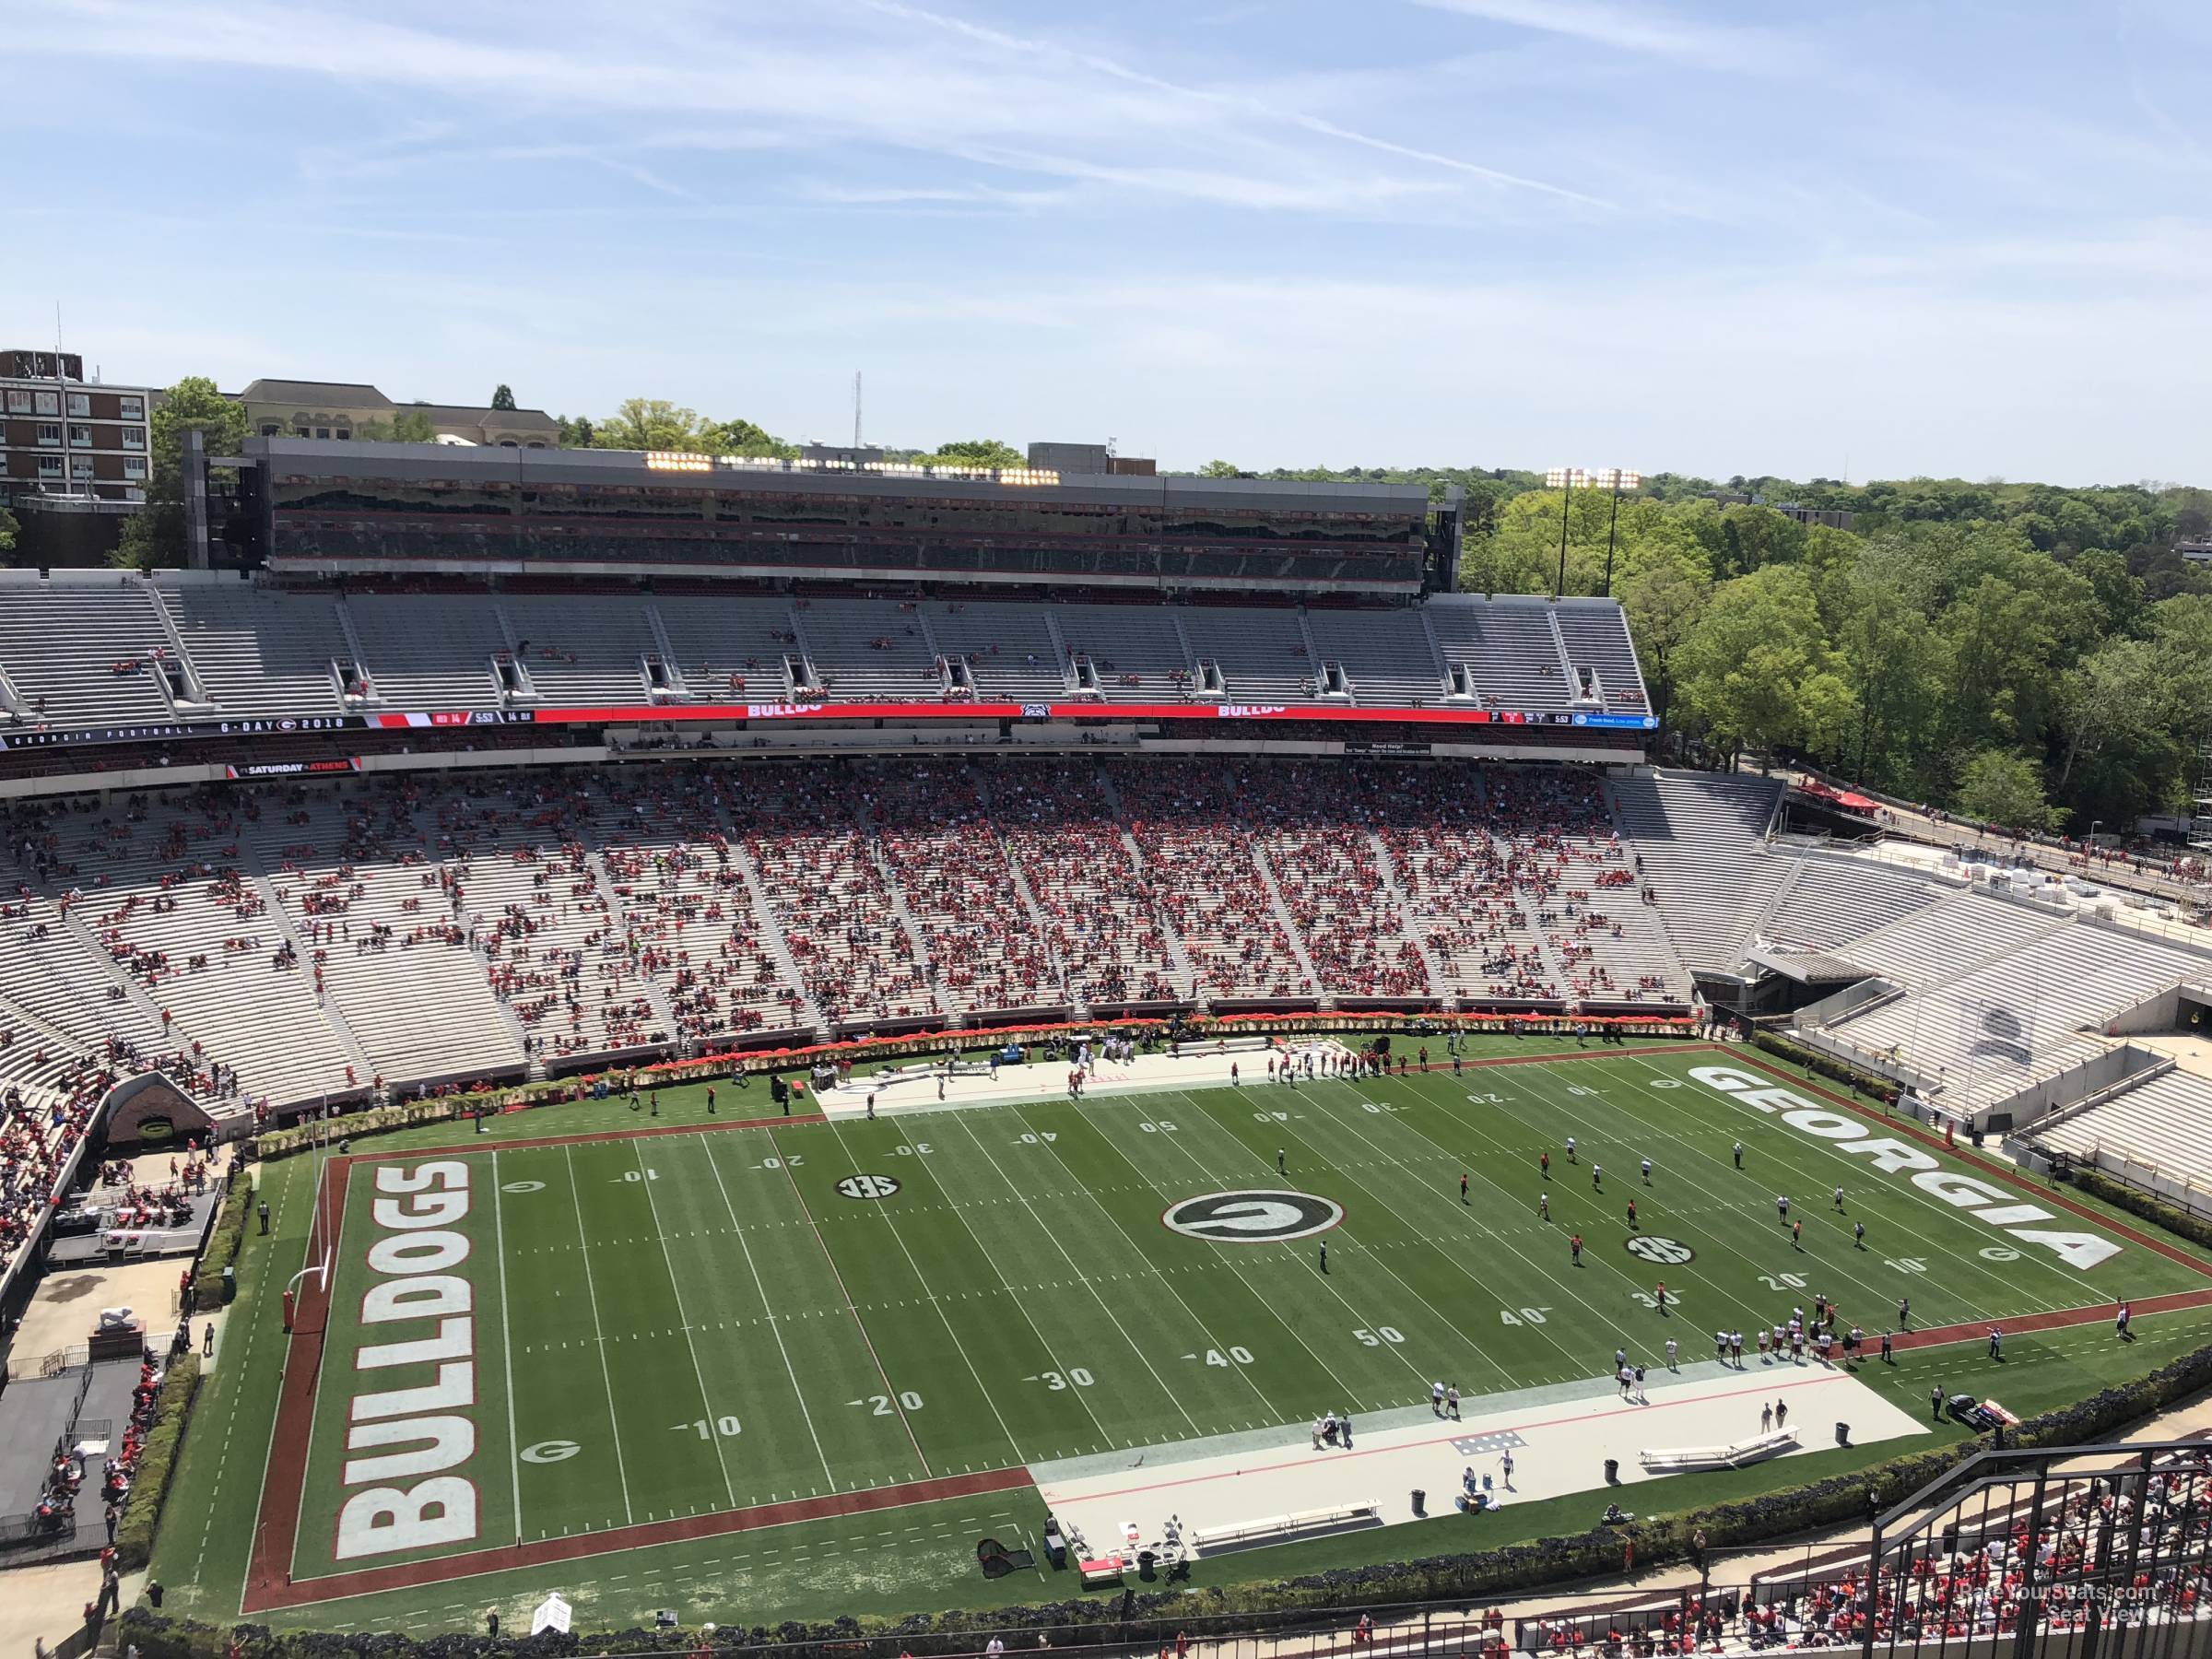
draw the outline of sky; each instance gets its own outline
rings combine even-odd
[[[1601,0],[1131,0],[1105,6],[967,0],[803,0],[800,5],[253,0],[0,0],[0,140],[18,161],[0,262],[0,347],[64,341],[115,382],[271,376],[372,382],[395,398],[481,403],[504,381],[524,406],[595,417],[631,394],[661,397],[799,441],[850,441],[853,373],[864,372],[867,439],[913,448],[965,437],[1099,441],[1172,465],[1616,465],[1706,475],[2212,482],[2212,136],[2198,119],[2212,12],[2201,0],[1747,4]]]

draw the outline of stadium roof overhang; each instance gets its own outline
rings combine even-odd
[[[1762,943],[1754,945],[1746,954],[1749,964],[1804,984],[1845,984],[1872,977],[1869,971],[1841,958],[1817,951],[1796,951],[1776,945]]]

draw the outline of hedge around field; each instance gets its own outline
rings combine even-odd
[[[2212,1247],[2212,1222],[2114,1178],[2092,1164],[2071,1163],[2068,1182],[2081,1191],[2199,1245]]]
[[[224,1270],[234,1265],[241,1246],[247,1221],[253,1206],[254,1189],[241,1171],[223,1200],[214,1227],[195,1269],[193,1286],[195,1307],[209,1312],[222,1305]]]
[[[847,1058],[859,1062],[942,1055],[949,1049],[978,1054],[1017,1041],[1029,1044],[1107,1030],[1165,1041],[1168,1026],[1157,1017],[975,1030],[926,1032],[785,1050],[741,1052],[684,1061],[662,1060],[548,1079],[467,1089],[352,1112],[311,1124],[262,1132],[253,1138],[258,1157],[275,1159],[405,1128],[468,1119],[480,1110],[488,1114],[582,1100],[603,1077],[611,1090],[680,1086],[804,1070],[818,1060]],[[1288,1036],[1329,1033],[1435,1038],[1451,1032],[1543,1037],[1570,1035],[1578,1025],[1639,1041],[1691,1041],[1700,1034],[1686,1018],[1596,1018],[1583,1021],[1563,1015],[1376,1015],[1321,1013],[1305,1015],[1197,1017],[1183,1021],[1184,1041],[1272,1033]]]
[[[175,1356],[169,1365],[158,1399],[154,1423],[148,1433],[117,1532],[114,1545],[122,1570],[134,1571],[147,1564],[189,1415],[202,1376],[199,1356],[188,1351]]]
[[[1894,1080],[1864,1072],[1828,1053],[1794,1042],[1767,1031],[1756,1031],[1751,1040],[1753,1045],[1807,1071],[1838,1082],[1886,1104],[1895,1104],[1901,1092]]]

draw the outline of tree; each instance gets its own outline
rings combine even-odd
[[[518,407],[514,396],[508,383],[502,382],[496,387],[491,398],[489,407],[495,410],[512,411]]]
[[[246,406],[223,396],[213,380],[195,376],[179,381],[153,412],[149,425],[149,474],[144,508],[125,522],[113,562],[129,569],[179,568],[187,562],[183,459],[184,437],[188,431],[201,431],[208,455],[237,454],[249,436]]]
[[[700,443],[700,418],[694,410],[662,400],[634,397],[625,400],[614,414],[598,422],[590,440],[593,447],[611,450],[697,452]]]
[[[987,469],[1019,469],[1027,466],[1026,456],[1007,443],[992,438],[946,442],[924,460],[927,465]]]
[[[357,432],[358,439],[366,441],[429,443],[437,440],[435,425],[426,409],[402,407],[390,421],[373,420],[361,423]]]
[[[791,458],[797,454],[796,446],[785,442],[753,422],[741,418],[733,418],[720,422],[710,422],[702,427],[698,436],[700,446],[706,453],[720,455]]]
[[[588,418],[571,418],[562,415],[556,418],[559,429],[559,444],[560,448],[594,448],[594,423]]]
[[[1830,585],[1833,636],[1857,706],[1857,726],[1849,759],[1853,781],[1864,782],[1874,770],[1882,783],[1895,788],[1909,782],[1882,763],[1893,740],[1915,755],[1923,750],[1922,737],[1936,711],[1947,660],[1943,642],[1912,595],[1896,563],[1872,549]]]
[[[1828,753],[1837,747],[1853,716],[1854,698],[1836,665],[1809,577],[1789,565],[1773,565],[1721,585],[1680,651],[1680,688],[1690,712],[1720,746],[1735,754],[1749,747],[1765,751],[1793,745]]]
[[[1992,747],[1976,754],[1965,768],[1956,796],[1959,810],[1971,817],[2016,830],[2039,831],[2055,828],[2067,815],[2047,804],[2040,767],[2025,755]]]
[[[1711,598],[1711,583],[1673,562],[1662,562],[1639,572],[1623,585],[1620,597],[1641,660],[1652,702],[1652,712],[1664,724],[1667,719],[1675,696],[1675,660]]]
[[[0,509],[0,556],[12,554],[15,547],[19,526],[13,515],[4,509]]]
[[[1241,470],[1234,463],[1220,459],[1214,459],[1207,462],[1199,471],[1197,476],[1203,478],[1235,478],[1241,476]]]
[[[2165,710],[2159,652],[2147,641],[2114,639],[2086,658],[2063,677],[2059,700],[2058,725],[2065,742],[2055,788],[2065,793],[2078,761],[2095,757],[2107,742],[2128,734],[2138,738],[2155,728]]]

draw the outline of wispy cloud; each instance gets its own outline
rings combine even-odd
[[[1625,53],[1643,54],[1731,70],[1776,72],[1803,56],[1788,38],[1775,30],[1688,21],[1646,5],[1615,6],[1594,0],[1416,0],[1431,8]]]

